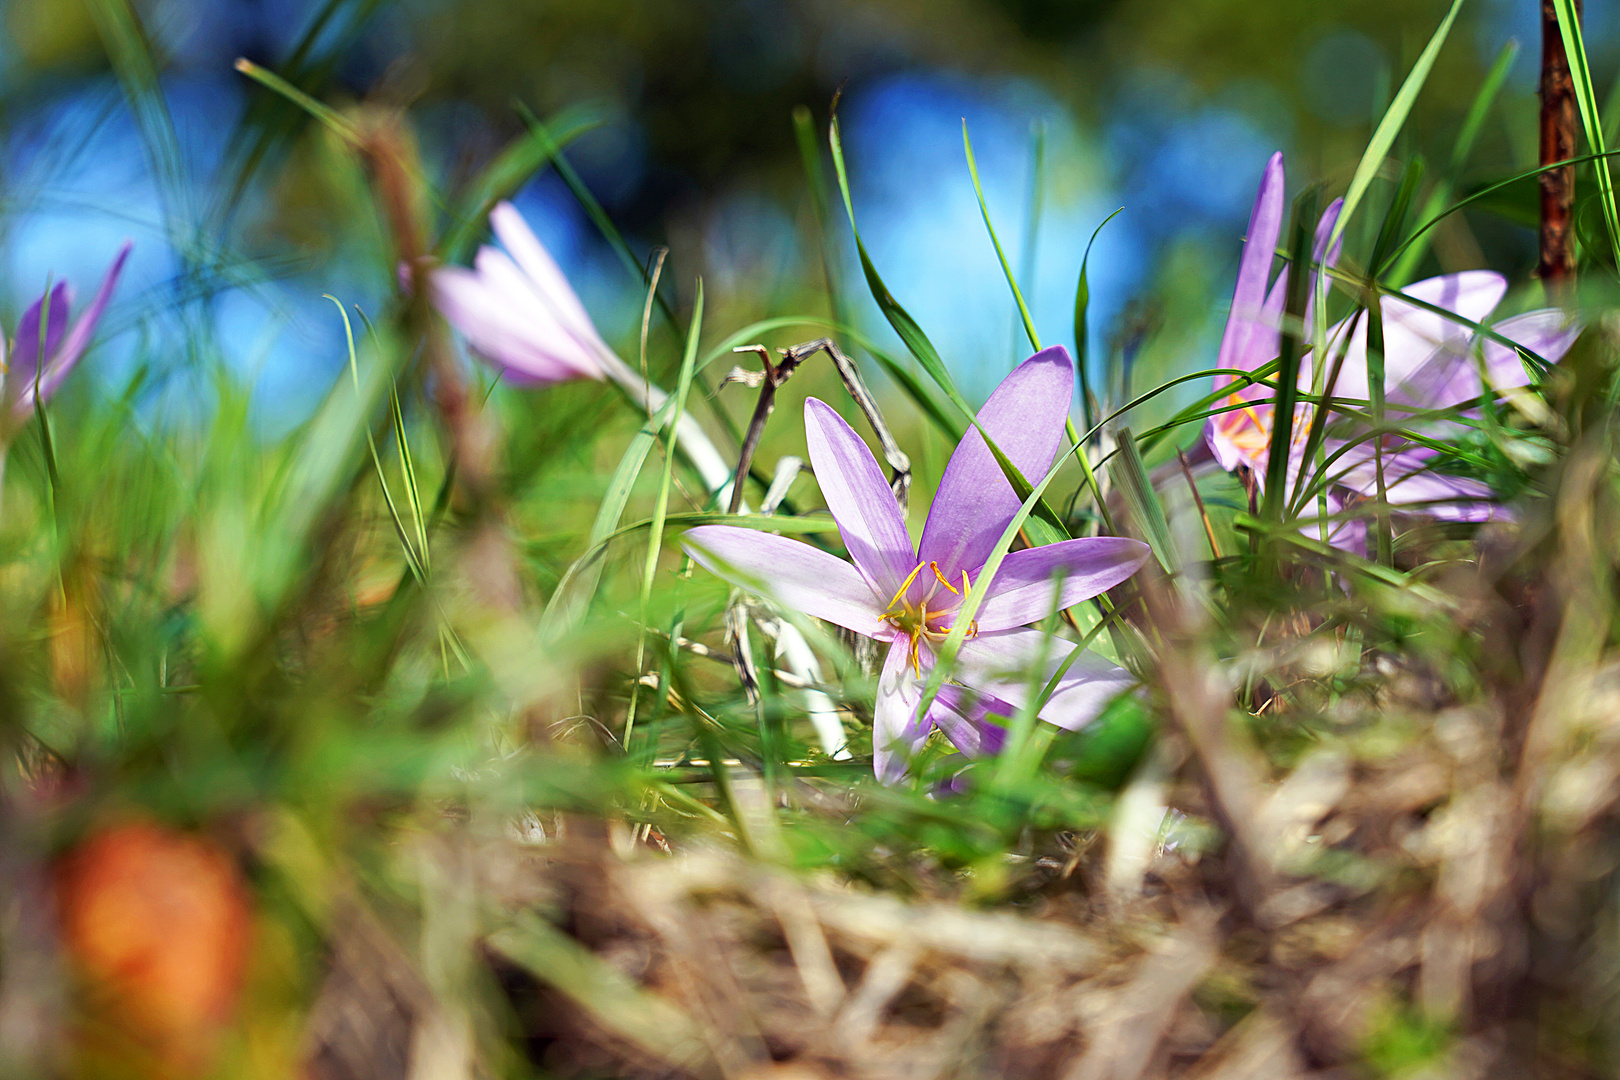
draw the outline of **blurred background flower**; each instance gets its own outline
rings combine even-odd
[[[1348,173],[1379,110],[1446,5],[1388,0],[1300,5],[1283,1],[952,0],[944,5],[903,0],[583,0],[552,6],[509,0],[163,0],[137,5],[160,59],[160,93],[126,110],[108,60],[123,0],[8,1],[0,59],[6,214],[0,220],[2,307],[38,294],[48,274],[91,281],[120,239],[134,232],[139,242],[97,372],[112,386],[145,372],[144,393],[155,400],[189,377],[182,341],[213,335],[238,374],[258,385],[261,420],[278,429],[302,417],[343,360],[342,338],[322,291],[375,308],[390,285],[375,273],[379,230],[360,205],[361,188],[316,126],[231,70],[237,55],[265,64],[325,101],[372,99],[413,104],[432,181],[454,188],[524,128],[516,102],[543,114],[588,101],[602,122],[570,147],[569,159],[639,254],[671,244],[671,282],[706,274],[728,321],[820,301],[819,245],[790,114],[802,104],[823,132],[828,104],[840,84],[853,187],[868,244],[889,285],[943,348],[967,390],[982,398],[1024,349],[963,161],[961,123],[970,126],[992,216],[1025,286],[1043,342],[1072,344],[1072,302],[1081,253],[1092,228],[1119,205],[1091,260],[1090,363],[1147,381],[1209,363],[1249,198],[1271,148],[1291,150],[1298,182]],[[1532,156],[1536,28],[1531,5],[1497,0],[1464,8],[1463,47],[1446,50],[1407,130],[1408,150],[1440,160],[1487,67],[1512,34],[1524,41],[1502,108],[1489,119],[1469,173],[1482,178]],[[611,342],[631,333],[640,315],[640,290],[554,173],[543,174],[516,197]],[[1438,229],[1427,272],[1531,266],[1534,236],[1497,205]],[[1610,0],[1589,0],[1586,19],[1601,86],[1613,59]],[[854,268],[840,211],[827,230],[841,270]],[[846,299],[862,326],[889,335],[862,290]],[[1043,220],[1040,245],[1025,240],[1032,211]],[[1528,221],[1531,194],[1506,209]]]

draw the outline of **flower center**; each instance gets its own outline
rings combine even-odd
[[[909,637],[909,662],[915,674],[921,676],[919,650],[922,641],[938,642],[944,639],[953,628],[956,610],[971,585],[966,570],[961,573],[960,589],[953,585],[943,574],[934,560],[918,563],[892,597],[882,617]],[[926,569],[928,574],[922,578],[927,587],[918,599],[908,599],[913,586]],[[970,638],[978,632],[975,621],[967,631]],[[942,587],[948,595],[938,596]]]
[[[1225,400],[1231,405],[1239,407],[1216,416],[1216,425],[1226,439],[1245,454],[1254,454],[1269,448],[1273,433],[1275,409],[1271,404],[1250,402],[1237,391]],[[1292,441],[1296,446],[1306,440],[1308,425],[1300,422],[1296,412],[1296,422],[1293,426]]]

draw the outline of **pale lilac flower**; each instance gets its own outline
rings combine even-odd
[[[1384,347],[1386,418],[1402,423],[1425,411],[1452,408],[1482,397],[1488,390],[1524,386],[1529,380],[1515,350],[1480,336],[1469,325],[1392,295],[1381,298]],[[1329,468],[1328,511],[1335,516],[1359,499],[1377,498],[1380,449],[1387,503],[1440,519],[1478,521],[1502,515],[1486,484],[1433,471],[1437,451],[1386,435],[1378,448],[1369,441],[1350,446],[1341,438],[1326,439],[1324,453],[1342,452]],[[1253,371],[1278,357],[1289,267],[1267,288],[1282,227],[1284,204],[1284,160],[1279,152],[1269,160],[1256,198],[1217,367]],[[1228,471],[1248,470],[1264,488],[1274,422],[1273,392],[1262,386],[1243,386],[1219,403],[1237,407],[1209,418],[1204,439],[1215,460]],[[1403,295],[1482,325],[1502,300],[1507,287],[1505,279],[1491,271],[1467,271],[1416,282]],[[1501,321],[1493,331],[1554,363],[1567,351],[1581,330],[1556,309],[1542,309]],[[1344,351],[1332,395],[1354,401],[1371,399],[1367,376],[1367,319],[1361,313],[1328,329],[1329,355]],[[1296,482],[1313,409],[1301,404],[1294,418],[1288,484]],[[1319,222],[1314,259],[1333,265],[1339,250],[1323,251],[1341,205],[1337,200]],[[1364,539],[1365,530],[1348,521],[1335,529],[1334,543],[1355,548]],[[1308,391],[1313,381],[1309,355],[1302,358],[1299,386]],[[1216,390],[1235,383],[1235,376],[1216,375]],[[1482,379],[1475,352],[1481,349],[1489,385]],[[1308,314],[1304,325],[1308,342],[1314,324]]]
[[[73,294],[71,284],[60,282],[27,309],[19,323],[9,358],[5,355],[4,342],[0,339],[0,363],[4,363],[5,396],[17,421],[26,420],[35,410],[35,396],[47,401],[53,395],[88,348],[97,325],[108,304],[133,243],[125,241],[109,267],[93,299],[72,326],[68,326]],[[42,318],[44,322],[42,352]]]
[[[606,359],[614,357],[560,269],[513,205],[502,201],[489,215],[494,233],[505,249],[485,245],[478,250],[473,270],[455,266],[436,268],[430,276],[431,299],[445,318],[465,336],[471,349],[519,382],[542,384],[580,378],[603,379]]]
[[[953,674],[925,718],[917,715],[937,647],[955,626],[958,606],[1021,503],[977,429],[970,430],[953,453],[915,548],[882,472],[865,442],[826,404],[811,397],[804,408],[807,440],[814,473],[852,559],[848,562],[796,540],[735,527],[703,526],[687,531],[682,544],[697,562],[735,584],[890,646],[877,688],[874,733],[874,772],[886,782],[902,777],[909,756],[936,725],[966,754],[994,753],[1004,735],[986,716],[1010,717],[1029,695],[1029,672],[1047,637],[1026,625],[1105,591],[1131,576],[1147,558],[1147,545],[1123,538],[1084,538],[1008,553],[1001,563],[958,655]],[[1061,445],[1075,376],[1067,351],[1058,346],[1038,353],[1007,376],[977,416],[981,427],[1025,477],[1044,477]],[[1105,704],[1133,682],[1128,672],[1089,653],[1079,654],[1040,713],[1051,723],[1074,730],[1095,718]],[[1053,640],[1043,683],[1068,656],[1064,641]]]

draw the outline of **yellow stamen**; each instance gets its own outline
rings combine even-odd
[[[896,614],[897,605],[903,609],[902,599],[918,576],[924,564],[920,562],[910,573],[900,586],[890,601],[883,617],[887,618],[892,614]]]

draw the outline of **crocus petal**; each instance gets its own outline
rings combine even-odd
[[[475,267],[480,280],[499,300],[501,309],[507,313],[506,324],[522,332],[535,348],[584,373],[601,377],[597,357],[607,349],[588,326],[583,335],[559,314],[556,307],[523,272],[508,254],[495,248],[486,246],[480,249],[475,259]]]
[[[1248,463],[1248,454],[1230,440],[1213,417],[1206,421],[1204,432],[1204,444],[1222,470],[1229,472],[1234,471],[1240,466]]]
[[[946,466],[919,543],[919,560],[936,562],[949,578],[981,566],[1021,504],[977,428],[968,430]],[[1032,485],[1044,477],[1061,443],[1073,393],[1074,366],[1065,348],[1057,346],[1039,352],[1016,368],[995,390],[977,416],[980,425],[1007,458]]]
[[[541,298],[570,331],[587,342],[605,348],[588,314],[558,265],[531,230],[519,211],[509,202],[501,202],[491,211],[490,222],[497,237],[532,283]]]
[[[591,373],[536,346],[516,311],[502,301],[477,274],[459,267],[443,267],[432,274],[433,303],[447,321],[465,336],[471,349],[486,360],[500,367],[519,373],[530,381],[551,382],[582,377]]]
[[[929,724],[917,716],[924,685],[910,668],[909,641],[901,636],[891,645],[879,677],[874,710],[874,774],[883,783],[894,783],[904,778],[907,762],[928,735]]]
[[[1485,521],[1511,518],[1510,513],[1496,502],[1495,494],[1489,486],[1479,481],[1437,472],[1431,467],[1439,454],[1429,448],[1414,447],[1383,454],[1385,500],[1393,508],[1407,507],[1426,516],[1450,521]],[[1362,445],[1343,455],[1331,481],[1338,487],[1369,500],[1378,498],[1377,460],[1370,445]],[[1330,495],[1329,514],[1340,513],[1340,504]]]
[[[892,597],[916,564],[911,540],[892,492],[868,446],[830,406],[812,397],[805,401],[804,418],[809,455],[817,482],[855,565],[879,596]]]
[[[1271,357],[1258,355],[1266,348],[1255,348],[1267,335],[1263,313],[1276,249],[1281,232],[1284,206],[1284,173],[1283,156],[1279,151],[1271,157],[1264,171],[1250,218],[1230,312],[1217,359],[1217,368],[1251,370],[1268,361]],[[1215,384],[1218,389],[1231,381],[1231,377],[1217,375]]]
[[[1151,549],[1144,543],[1131,539],[1108,537],[1074,539],[1009,553],[1001,563],[975,618],[981,631],[1003,630],[1042,620],[1056,610],[1064,609],[1104,592],[1130,577],[1143,565]]]
[[[953,684],[941,685],[929,718],[964,755],[975,758],[997,754],[1004,747],[1007,735],[1007,726],[991,721],[991,715],[1011,720],[1017,708],[996,697]]]
[[[1291,268],[1285,265],[1279,273],[1276,281],[1266,299],[1263,322],[1270,332],[1267,350],[1260,362],[1266,362],[1278,356],[1281,318],[1285,309]],[[1319,219],[1313,239],[1312,260],[1331,268],[1336,264],[1342,252],[1342,236],[1334,243],[1331,252],[1325,249],[1342,210],[1343,198],[1331,202]],[[1313,280],[1303,316],[1304,339],[1308,342],[1313,340],[1314,308],[1319,291],[1318,284]]]
[[[881,619],[884,601],[877,599],[866,581],[851,564],[800,541],[732,526],[700,526],[686,531],[681,540],[683,549],[702,566],[733,584],[771,599],[785,608],[826,620],[869,637],[888,640],[895,630]]]
[[[1382,300],[1385,359],[1385,399],[1419,408],[1440,408],[1478,396],[1481,388],[1469,356],[1474,330],[1466,324],[1390,296]],[[1406,287],[1404,294],[1454,313],[1476,324],[1484,321],[1506,293],[1506,280],[1491,271],[1469,271],[1428,279]],[[1367,319],[1358,318],[1335,389],[1340,397],[1370,400],[1366,361]]]
[[[61,341],[59,347],[45,359],[43,369],[37,381],[38,394],[46,401],[54,393],[86,351],[109,302],[133,245],[132,241],[125,241],[106,272],[91,302]],[[34,407],[35,381],[31,379],[28,385],[18,388],[15,409],[18,416],[26,416]]]
[[[1492,327],[1496,332],[1528,349],[1550,363],[1558,363],[1574,343],[1584,327],[1577,321],[1571,321],[1560,309],[1541,309],[1503,320]],[[1529,376],[1517,351],[1490,339],[1485,339],[1483,349],[1488,376],[1495,387],[1505,389],[1527,385]]]
[[[1037,689],[1042,689],[1077,647],[1074,643],[1054,636],[1048,644],[1042,631],[1019,629],[979,634],[965,641],[959,654],[955,674],[961,683],[1001,701],[1015,710],[1029,698],[1029,669],[1045,648],[1047,659]],[[1040,709],[1040,719],[1073,731],[1091,722],[1112,699],[1135,684],[1135,678],[1124,669],[1089,651],[1081,651],[1064,673],[1049,701]]]
[[[18,325],[15,345],[7,374],[9,380],[15,387],[31,386],[34,380],[40,354],[41,311],[46,299],[43,295],[26,310]],[[44,352],[45,357],[54,356],[67,329],[72,293],[71,286],[63,281],[51,289]]]

